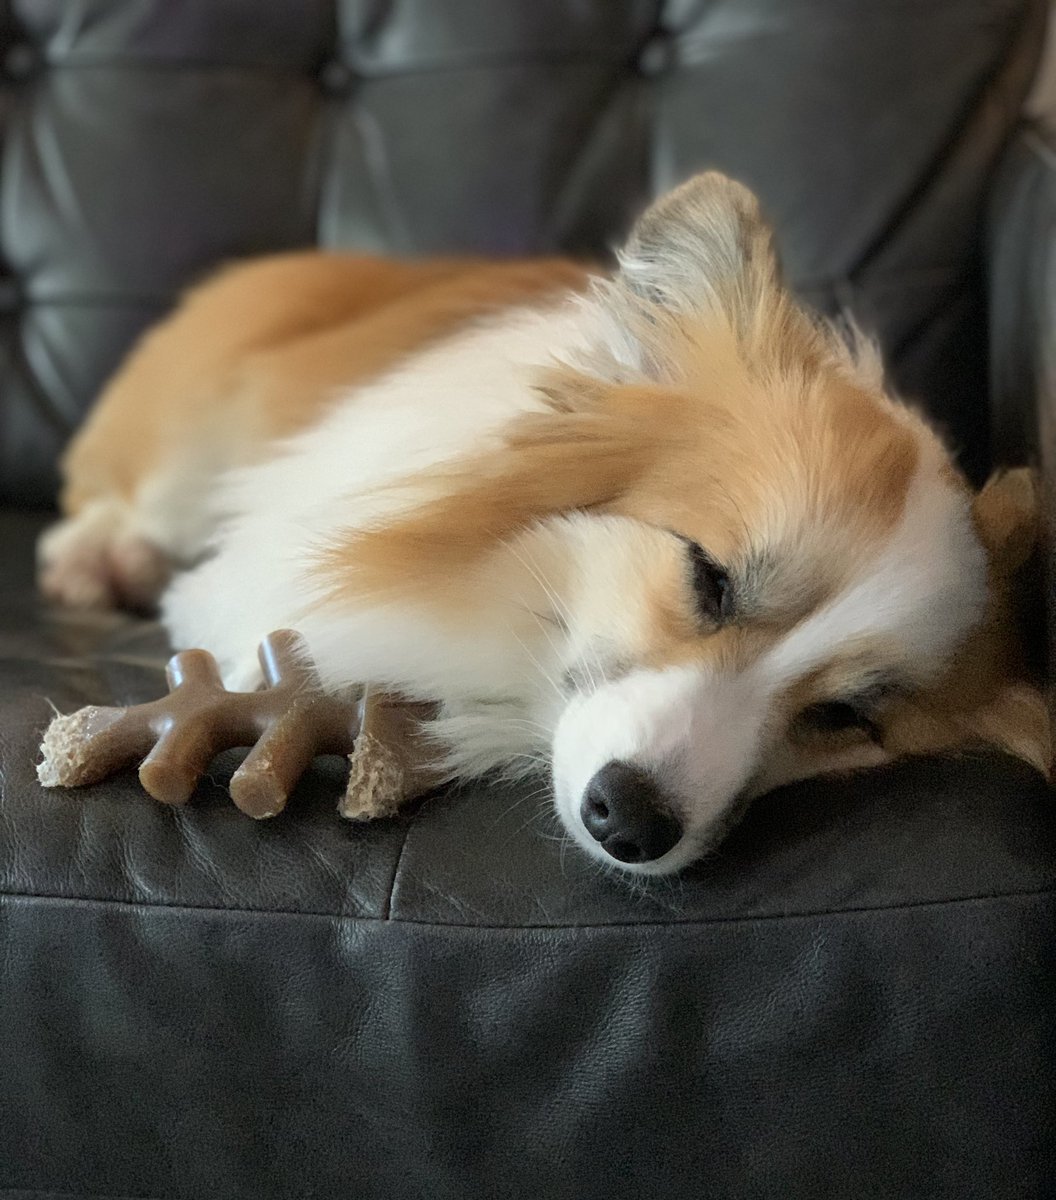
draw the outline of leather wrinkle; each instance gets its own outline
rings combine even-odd
[[[391,878],[384,903],[382,920],[386,921],[390,919],[393,898],[399,878],[400,868],[412,829],[415,817],[413,814],[410,818],[405,818],[406,822],[399,848],[393,867]]]

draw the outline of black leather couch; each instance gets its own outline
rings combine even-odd
[[[55,456],[131,338],[166,310],[178,290],[220,260],[317,242],[392,251],[604,252],[645,199],[702,165],[718,165],[758,188],[778,225],[787,272],[802,293],[828,311],[847,306],[883,337],[896,383],[944,421],[974,476],[994,458],[1041,453],[1055,468],[1056,161],[1046,129],[1019,123],[1043,36],[1043,0],[137,0],[7,0],[2,7],[0,214],[0,926],[0,1198],[252,1199],[306,1197],[568,1200],[649,1196],[745,1200],[994,1199],[1056,1196],[1056,808],[1037,773],[996,754],[909,763],[862,778],[796,787],[758,801],[718,855],[681,878],[632,889],[552,839],[545,797],[489,785],[431,799],[403,819],[352,829],[334,816],[341,764],[321,761],[282,817],[257,825],[235,812],[222,787],[229,759],[184,811],[152,805],[129,774],[78,794],[41,791],[32,764],[51,706],[136,702],[159,693],[166,648],[156,625],[119,616],[46,611],[32,591],[33,542],[55,490]]]

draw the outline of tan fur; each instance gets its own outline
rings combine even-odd
[[[358,256],[307,252],[274,257],[226,271],[192,292],[177,312],[140,342],[105,391],[64,459],[63,510],[75,514],[93,497],[116,495],[131,500],[145,481],[179,465],[181,458],[213,457],[220,468],[253,460],[274,439],[293,433],[316,419],[336,390],[367,380],[424,345],[487,312],[585,284],[585,269],[561,259],[489,263],[470,260],[403,262]]]
[[[697,332],[685,382],[678,388],[607,385],[569,371],[547,373],[540,384],[552,411],[523,418],[507,439],[506,448],[445,469],[434,477],[432,498],[406,518],[377,530],[353,533],[327,551],[321,567],[333,597],[408,593],[432,573],[441,585],[499,540],[546,516],[574,509],[596,509],[620,514],[692,536],[724,562],[732,562],[783,517],[775,502],[800,505],[817,516],[817,546],[803,546],[793,560],[800,577],[774,589],[792,609],[772,616],[784,624],[818,602],[898,518],[917,455],[915,439],[903,424],[833,370],[810,383],[811,396],[797,396],[795,380],[780,398],[754,380],[728,329]],[[810,471],[801,475],[790,442],[809,448]],[[825,541],[829,532],[844,538],[851,509],[849,544],[835,548]]]

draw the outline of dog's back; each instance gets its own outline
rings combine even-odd
[[[315,423],[338,397],[486,315],[584,287],[585,269],[561,259],[490,262],[467,259],[401,261],[336,253],[306,252],[275,256],[226,269],[189,293],[176,312],[142,339],[113,378],[64,456],[61,506],[67,519],[48,532],[40,547],[40,582],[49,598],[76,606],[151,606],[173,569],[199,557],[214,526],[213,494],[217,479],[230,468],[259,460],[274,443]]]

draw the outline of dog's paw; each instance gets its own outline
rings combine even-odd
[[[37,565],[38,588],[47,600],[70,607],[98,609],[126,608],[138,611],[149,611],[153,609],[171,574],[171,565],[163,551],[143,536],[130,530],[127,510],[110,503],[98,503],[58,523],[43,534],[38,544]]]

